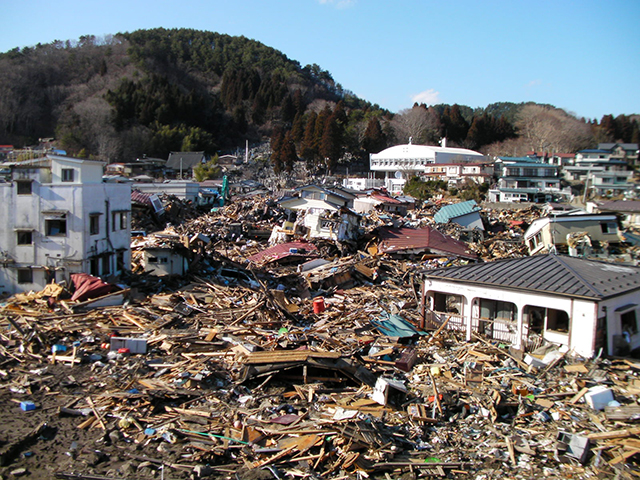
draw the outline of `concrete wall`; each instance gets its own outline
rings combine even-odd
[[[0,292],[16,293],[21,291],[40,290],[53,278],[57,281],[68,280],[71,273],[82,272],[90,273],[91,259],[99,257],[97,275],[118,273],[118,257],[126,269],[130,268],[130,228],[131,192],[129,184],[106,184],[101,181],[102,164],[98,162],[66,161],[53,158],[50,169],[42,168],[30,175],[32,179],[30,194],[17,195],[17,182],[0,184],[0,217],[5,221],[0,233]],[[47,226],[50,221],[66,221],[66,231],[58,235],[48,234]],[[74,182],[61,182],[59,176],[62,169],[67,167],[79,170],[78,176],[74,175]],[[32,271],[32,283],[18,283],[19,270],[28,270]],[[31,244],[18,245],[19,231],[31,232]],[[90,219],[93,214],[98,220],[98,232],[90,234]],[[26,175],[24,169],[20,169],[21,179]],[[80,183],[77,178],[86,179],[88,183]],[[49,183],[42,183],[43,179],[53,181]]]

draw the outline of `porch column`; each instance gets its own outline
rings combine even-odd
[[[466,342],[470,342],[472,338],[472,321],[473,307],[471,302],[469,302],[467,298],[463,296],[465,303],[463,306],[463,313],[462,317],[466,324]]]
[[[523,327],[524,323],[523,312],[524,306],[517,304],[518,313],[517,326],[517,331],[516,342],[514,346],[515,349],[521,350],[523,345],[523,335],[524,331]]]

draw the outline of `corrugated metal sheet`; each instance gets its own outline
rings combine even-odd
[[[453,267],[433,270],[426,273],[424,277],[445,279],[463,283],[468,282],[571,296],[601,299],[640,289],[640,268],[636,267],[589,260],[581,258],[555,255],[536,255],[536,256],[504,260],[458,267]]]
[[[311,243],[303,242],[290,242],[272,246],[248,258],[251,261],[257,263],[268,262],[278,260],[286,257],[295,255],[304,258],[317,254],[317,247]]]
[[[378,248],[383,253],[409,253],[412,251],[428,251],[441,255],[453,255],[465,258],[474,259],[478,257],[475,254],[469,251],[465,243],[443,234],[434,228],[426,227],[420,229],[404,228],[395,228],[383,227],[379,229],[378,234],[381,240]]]
[[[474,212],[482,210],[473,199],[468,201],[442,207],[434,216],[434,220],[438,223],[447,223],[451,219]]]
[[[131,195],[131,200],[132,202],[150,206],[152,205],[151,198],[152,194],[143,193],[137,190],[132,190]]]

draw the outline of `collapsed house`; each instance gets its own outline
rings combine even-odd
[[[380,240],[377,247],[377,253],[396,255],[419,255],[425,258],[437,256],[450,256],[470,260],[477,260],[477,255],[470,251],[466,243],[462,242],[440,232],[434,228],[427,226],[419,229],[409,228],[403,228],[381,227],[377,229]]]
[[[617,216],[613,214],[589,214],[580,213],[542,217],[533,221],[525,233],[524,238],[530,255],[555,251],[563,253],[590,255],[592,248],[604,253],[610,246],[619,244],[621,240],[618,224]]]
[[[355,196],[338,189],[331,190],[313,185],[298,188],[295,196],[282,198],[279,202],[280,206],[290,211],[299,212],[296,224],[307,229],[307,238],[323,238],[340,241],[355,240],[359,235],[360,215],[351,210]]]
[[[472,229],[484,230],[484,227],[481,215],[480,216],[481,207],[477,205],[476,200],[469,200],[469,201],[443,206],[434,216],[434,220],[437,223],[446,223],[451,221],[465,228]]]
[[[425,273],[422,296],[423,328],[437,328],[443,325],[447,328],[464,332],[468,341],[479,333],[499,342],[508,343],[518,350],[532,351],[546,342],[556,345],[581,356],[589,358],[600,354],[611,355],[622,355],[640,347],[640,333],[637,316],[640,303],[640,268],[565,256],[539,255],[531,257],[502,260],[486,263],[432,270]]]

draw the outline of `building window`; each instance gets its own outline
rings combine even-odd
[[[18,181],[16,182],[17,188],[17,194],[20,195],[31,195],[32,193],[32,182],[30,181]]]
[[[126,230],[128,225],[128,221],[127,212],[120,212],[119,216],[120,222],[120,229],[122,230]]]
[[[617,232],[617,227],[616,223],[612,222],[608,222],[606,223],[602,223],[601,225],[601,229],[602,233],[609,234],[616,234]]]
[[[111,273],[110,265],[110,261],[111,255],[104,255],[102,258],[102,275],[107,275]]]
[[[528,305],[524,307],[523,314],[526,322],[528,320],[529,331],[538,334],[542,334],[544,330],[544,326],[546,314],[546,309],[543,307],[530,306]]]
[[[32,231],[18,231],[17,234],[17,244],[20,245],[31,245],[33,242],[32,235]]]
[[[95,235],[99,234],[100,231],[99,226],[100,215],[98,214],[91,214],[90,217],[90,235]]]
[[[626,312],[621,315],[621,321],[622,331],[630,334],[631,335],[638,333],[638,328],[635,309],[630,311]]]
[[[17,279],[19,284],[26,284],[33,283],[33,272],[32,270],[27,268],[28,269],[18,269],[17,272]]]
[[[125,252],[123,251],[118,251],[116,254],[116,267],[117,271],[121,271],[125,270],[125,264],[124,266],[125,258]]]
[[[90,274],[94,276],[99,276],[99,259],[98,257],[94,257],[90,259]]]
[[[567,313],[563,311],[559,310],[551,309],[547,309],[547,330],[550,330],[562,333],[568,333],[569,329],[569,317]]]
[[[66,219],[45,219],[45,231],[47,236],[66,236],[67,232]]]
[[[156,257],[148,257],[148,263],[158,263],[158,258]]]
[[[61,180],[63,182],[73,182],[74,180],[74,169],[62,169],[62,173]]]

